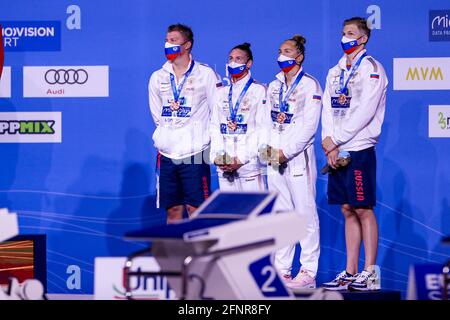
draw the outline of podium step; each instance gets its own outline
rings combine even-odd
[[[394,300],[401,300],[401,295],[400,291],[381,290],[379,291],[358,292],[350,291],[343,291],[340,293],[344,296],[344,300],[377,300],[381,301]]]
[[[346,291],[329,291],[321,289],[301,289],[292,291],[297,299],[312,299],[316,298],[320,300],[321,299],[341,300],[343,298],[345,300],[357,300],[390,301],[401,300],[401,295],[400,291],[394,291],[386,290],[363,292],[357,292],[345,290]],[[337,296],[337,297],[333,295],[340,293],[343,297]],[[316,293],[320,293],[320,294],[313,297]]]

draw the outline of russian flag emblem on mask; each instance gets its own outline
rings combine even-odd
[[[179,45],[173,44],[166,42],[165,47],[165,54],[168,60],[174,60],[181,52],[181,46]]]
[[[295,67],[296,63],[295,59],[282,55],[280,55],[278,59],[278,64],[282,71],[286,73],[290,71],[291,69]]]

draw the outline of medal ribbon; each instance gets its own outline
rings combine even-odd
[[[185,72],[184,77],[177,89],[175,81],[175,77],[171,72],[170,75],[170,80],[174,98],[174,102],[178,102],[181,92],[187,79],[191,73],[193,69],[195,62],[194,63],[193,59],[190,67],[186,73]]]
[[[299,83],[303,76],[304,76],[305,72],[302,70],[295,80],[286,94],[285,98],[284,99],[282,98],[283,94],[283,88],[284,84],[282,83],[280,87],[279,98],[280,108],[280,112],[287,112],[287,102],[290,96],[296,87]]]
[[[361,63],[364,57],[368,56],[367,55],[365,52],[358,60],[353,67],[348,78],[347,79],[344,86],[344,75],[345,71],[343,70],[341,70],[340,81],[340,93],[343,94],[347,95],[348,93],[348,89],[347,89],[349,81],[353,77],[355,72]]]
[[[231,84],[229,92],[228,99],[230,114],[230,120],[235,123],[237,114],[240,104],[243,98],[248,90],[250,86],[254,81],[253,78],[250,78],[243,89],[238,98],[234,107],[233,108],[232,99],[232,93],[233,85]]]

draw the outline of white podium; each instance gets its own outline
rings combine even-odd
[[[272,264],[273,254],[277,249],[298,242],[306,233],[306,225],[301,217],[293,212],[273,213],[272,210],[277,194],[269,193],[234,193],[217,191],[198,209],[193,217],[170,225],[163,225],[128,233],[126,239],[132,241],[143,241],[152,243],[149,248],[135,253],[128,258],[125,268],[125,281],[129,284],[131,278],[143,274],[130,271],[135,258],[151,253],[161,267],[161,271],[149,274],[166,276],[170,286],[181,299],[295,299],[294,294],[286,288],[282,279]],[[127,298],[132,299],[133,295],[128,285]]]

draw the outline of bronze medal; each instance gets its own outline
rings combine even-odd
[[[347,102],[347,98],[345,94],[341,94],[338,99],[339,104],[341,105],[345,105]]]
[[[234,132],[237,128],[237,123],[234,121],[229,120],[228,122],[228,126],[229,130]]]
[[[279,124],[283,124],[285,122],[286,118],[286,114],[282,112],[278,113],[277,117],[277,121]]]
[[[172,111],[177,111],[180,107],[180,102],[178,101],[174,101],[171,103],[171,107]]]

